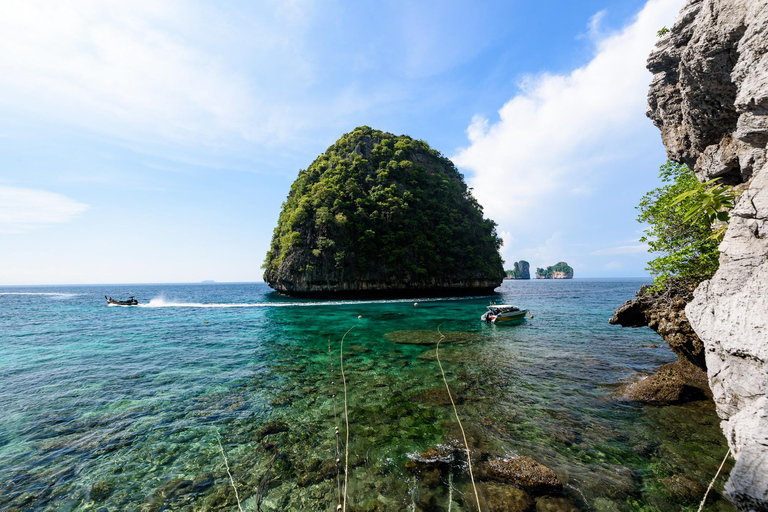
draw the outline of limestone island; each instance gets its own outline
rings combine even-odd
[[[398,136],[363,126],[343,136],[297,176],[283,205],[264,265],[264,281],[278,292],[299,297],[389,297],[471,295],[488,295],[502,283],[505,274],[499,250],[502,242],[496,232],[496,223],[483,217],[482,210],[453,163],[423,141],[404,135]]]
[[[511,279],[530,279],[530,263],[524,260],[519,261],[514,263],[514,268],[506,271],[506,278]]]
[[[546,268],[537,268],[535,275],[537,279],[573,279],[574,269],[566,263],[561,261],[554,265]]]

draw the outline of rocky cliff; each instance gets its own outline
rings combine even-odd
[[[511,279],[530,279],[530,263],[524,260],[519,261],[514,263],[514,268],[507,272],[507,277]]]
[[[711,395],[707,382],[704,348],[703,344],[692,328],[685,313],[685,308],[691,296],[691,290],[670,286],[663,293],[653,292],[648,286],[644,286],[636,293],[636,298],[628,301],[616,310],[609,323],[626,327],[637,327],[648,326],[662,337],[678,357],[678,361],[664,365],[653,375],[630,386],[626,393],[630,399],[657,404],[667,404],[678,403],[705,398]]]
[[[741,510],[768,510],[768,319],[768,168],[766,161],[768,138],[768,3],[763,0],[688,0],[672,30],[661,39],[649,59],[648,67],[654,74],[650,89],[647,114],[660,129],[670,159],[688,164],[702,181],[720,176],[725,183],[740,184],[744,191],[731,213],[731,219],[721,247],[720,267],[713,278],[699,286],[685,312],[693,328],[703,342],[709,381],[725,435],[737,461],[726,487],[727,494]]]
[[[536,279],[572,279],[575,271],[565,262],[561,261],[554,265],[546,268],[537,268],[535,275]]]
[[[498,250],[501,244],[493,221],[483,218],[482,210],[452,162],[423,142],[404,135],[398,136],[365,127],[360,127],[343,136],[305,170],[300,171],[283,206],[265,263],[264,280],[275,290],[296,296],[388,296],[489,294],[501,283],[505,274]]]

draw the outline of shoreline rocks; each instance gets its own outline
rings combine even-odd
[[[654,75],[649,91],[647,114],[659,129],[670,159],[688,164],[702,182],[717,177],[744,190],[736,202],[720,250],[720,267],[712,279],[700,284],[684,312],[703,343],[710,385],[723,431],[736,461],[726,486],[726,493],[740,510],[768,510],[768,327],[768,3],[760,1],[687,0],[670,32],[660,40],[648,61],[648,67]]]
[[[636,293],[636,298],[628,301],[616,310],[609,323],[626,327],[639,327],[648,326],[662,337],[677,356],[679,360],[659,367],[654,374],[629,386],[625,394],[628,399],[658,405],[683,403],[690,401],[706,399],[712,396],[707,383],[706,367],[703,343],[696,334],[687,319],[685,312],[686,301],[685,297],[691,294],[685,290],[672,289],[663,294],[652,294],[648,286],[644,286]]]

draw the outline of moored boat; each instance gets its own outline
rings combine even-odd
[[[512,305],[497,305],[493,304],[488,306],[487,305],[488,311],[481,316],[481,320],[482,320],[488,323],[501,324],[512,324],[519,323],[525,320],[528,310],[522,309]]]
[[[110,297],[105,296],[106,302],[107,300],[108,305],[134,306],[139,305],[139,303],[134,296],[130,296],[127,300],[116,300]]]

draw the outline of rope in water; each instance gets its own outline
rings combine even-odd
[[[715,481],[718,477],[731,451],[729,448],[715,476],[710,483],[700,504],[697,512],[701,512],[706,501],[708,495]]]
[[[445,337],[440,331],[438,326],[438,332],[440,336],[436,346],[436,356],[442,375],[458,424],[463,436],[471,480],[479,512],[481,510],[478,493],[475,483],[473,473],[470,451],[468,445],[465,432],[461,423],[445,374],[439,356],[439,347],[440,343]]]
[[[339,433],[339,427],[336,403],[336,394],[334,376],[334,368],[331,347],[331,340],[329,335],[328,342],[328,349],[331,373],[331,389],[333,404],[335,431],[336,444],[334,460],[337,472],[336,476],[337,484],[337,506],[342,504],[341,503],[340,465],[339,467],[340,460]]]
[[[348,457],[349,435],[349,427],[347,393],[347,388],[344,370],[343,359],[343,344],[347,334],[355,327],[354,325],[349,329],[348,329],[342,338],[340,344],[340,369],[343,381],[344,397],[344,406],[346,430],[345,451],[344,491],[343,492],[343,511],[346,512],[348,473]]]
[[[238,508],[241,512],[243,512],[237,489],[233,478],[231,474],[226,455],[225,455],[223,447],[221,443],[220,435],[217,429],[216,431],[217,441],[223,458],[225,463],[226,470],[230,480],[231,485],[234,490],[237,502]]]

